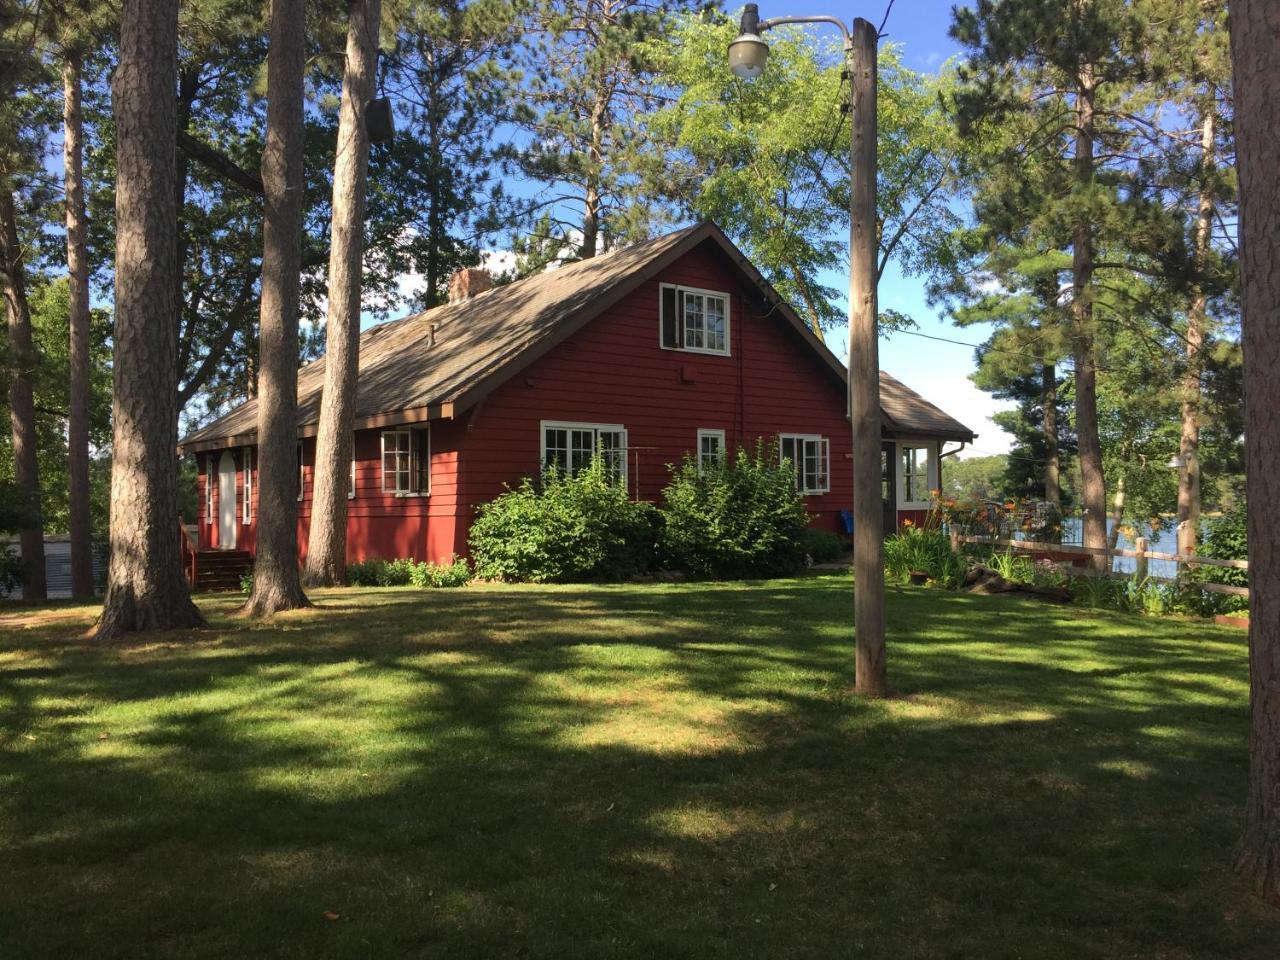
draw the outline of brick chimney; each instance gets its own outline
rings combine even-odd
[[[456,271],[450,281],[449,288],[449,303],[459,302],[489,289],[494,285],[491,274],[483,268],[465,267]]]

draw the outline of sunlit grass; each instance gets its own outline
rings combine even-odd
[[[234,617],[238,597],[201,598],[210,629],[101,650],[80,639],[96,610],[67,604],[0,610],[0,957],[296,956],[483,957],[1277,957],[1280,916],[1250,901],[1228,869],[1244,789],[1247,676],[1243,634],[1206,625],[1089,614],[1020,600],[909,589],[889,594],[891,701],[870,704],[853,697],[849,585],[838,577],[766,583],[320,591],[317,606],[262,625]]]

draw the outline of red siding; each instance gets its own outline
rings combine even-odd
[[[708,243],[639,288],[454,421],[436,421],[431,428],[431,496],[399,498],[381,493],[380,430],[359,431],[356,438],[357,492],[349,507],[348,558],[411,557],[442,562],[466,551],[466,533],[477,506],[502,493],[504,486],[540,470],[541,420],[620,424],[629,431],[628,483],[634,496],[655,501],[670,478],[667,466],[695,450],[698,429],[723,429],[730,448],[776,438],[779,433],[818,434],[830,440],[830,493],[805,498],[817,527],[839,530],[839,510],[851,508],[850,431],[843,388],[827,366],[779,316],[767,314],[754,287],[737,281],[734,269],[719,250]],[[730,295],[731,357],[721,357],[659,348],[659,284],[665,282],[724,292]],[[310,514],[314,439],[305,440],[304,498],[298,507],[303,554]],[[201,547],[216,547],[217,495],[212,525],[205,516],[203,494],[205,455],[200,455]],[[240,525],[240,547],[252,549],[257,513],[252,523]],[[236,451],[238,468],[243,466],[243,451]]]

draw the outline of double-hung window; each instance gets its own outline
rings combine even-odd
[[[730,318],[728,294],[720,292],[664,284],[660,288],[660,340],[662,348],[729,356],[729,330]]]
[[[931,456],[931,447],[922,445],[915,446],[899,445],[899,507],[922,509],[930,506],[933,486]]]
[[[697,452],[699,473],[703,473],[710,467],[725,464],[725,431],[721,429],[698,429],[697,434]]]
[[[430,452],[429,431],[425,429],[384,430],[381,435],[382,491],[399,496],[412,496],[425,495],[430,492]]]
[[[626,485],[627,432],[621,425],[557,422],[543,421],[542,426],[542,462],[544,471],[554,469],[569,475],[575,475],[588,466],[598,453],[603,459],[605,468],[612,481]]]
[[[254,449],[246,446],[243,450],[242,468],[243,472],[243,509],[242,516],[244,524],[252,521],[252,504],[254,477],[253,471],[254,467]]]
[[[790,462],[795,470],[797,491],[805,495],[829,493],[829,442],[827,438],[815,435],[783,434],[780,438],[780,458]]]

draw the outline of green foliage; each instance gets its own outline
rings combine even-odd
[[[1206,534],[1200,552],[1204,556],[1219,559],[1248,560],[1247,508],[1244,499],[1240,498],[1227,510],[1208,521]],[[1247,611],[1249,606],[1247,598],[1215,593],[1202,590],[1194,590],[1199,595],[1201,611],[1206,615]],[[1248,586],[1248,573],[1244,570],[1203,566],[1194,568],[1190,576],[1195,580],[1241,586]]]
[[[803,566],[809,515],[795,489],[795,475],[790,463],[779,461],[775,449],[759,441],[752,453],[740,448],[730,463],[707,466],[701,470],[693,457],[686,457],[678,467],[672,467],[673,479],[664,492],[663,524],[658,547],[663,562],[699,577],[755,578],[788,574]]]
[[[942,491],[944,495],[956,499],[987,500],[1003,500],[1005,495],[1003,480],[1010,459],[1002,454],[967,458],[948,459],[942,473]]]
[[[252,569],[242,572],[239,586],[242,593],[248,595],[252,594],[254,579]]]
[[[351,586],[380,587],[404,586],[411,585],[424,588],[462,587],[472,578],[466,559],[456,558],[448,564],[419,563],[406,557],[393,560],[373,559],[347,565],[347,581]]]
[[[465,586],[471,580],[471,570],[465,558],[455,557],[452,562],[445,564],[421,563],[414,566],[410,573],[410,582],[415,586],[429,588],[452,588]]]
[[[949,536],[938,527],[920,527],[910,526],[886,539],[884,545],[884,561],[887,581],[907,584],[913,575],[923,574],[931,581],[948,588],[958,587],[967,568],[966,561],[952,551]]]
[[[66,415],[69,405],[69,288],[65,277],[48,280],[38,277],[28,290],[32,324],[34,355],[32,368],[38,445],[37,451],[43,524],[47,533],[66,533],[70,517]],[[110,448],[111,371],[110,321],[102,310],[93,310],[90,319],[90,453]],[[90,512],[94,533],[103,536],[107,524],[110,481],[110,459],[100,452],[90,460]],[[7,428],[0,432],[0,476],[13,476],[12,434]],[[0,418],[8,422],[8,390],[0,391]]]
[[[841,79],[845,59],[834,35],[789,28],[771,30],[768,70],[751,82],[738,81],[726,67],[725,50],[738,31],[736,19],[714,13],[683,16],[673,37],[655,37],[643,46],[659,67],[659,81],[670,93],[670,103],[647,120],[646,131],[654,147],[644,174],[652,190],[697,216],[712,218],[729,232],[770,281],[817,329],[843,323],[842,292],[816,281],[822,271],[845,267],[849,204],[848,116],[842,110],[849,88]],[[943,111],[940,95],[952,82],[948,70],[941,77],[916,73],[904,66],[899,48],[885,43],[879,53],[878,124],[879,269],[894,259],[906,273],[918,273],[934,260],[951,258],[945,251],[958,220],[951,203],[959,183],[956,155],[961,146]],[[885,318],[900,326],[906,318],[895,311]]]
[[[826,563],[834,561],[847,552],[847,545],[839,536],[829,531],[808,527],[803,532],[801,539],[802,551],[812,563]]]
[[[488,580],[542,582],[569,582],[622,579],[647,570],[651,564],[656,514],[651,505],[630,501],[625,489],[611,480],[603,457],[597,455],[586,469],[571,477],[552,469],[537,483],[528,478],[489,503],[481,505],[469,536],[477,577]]]

